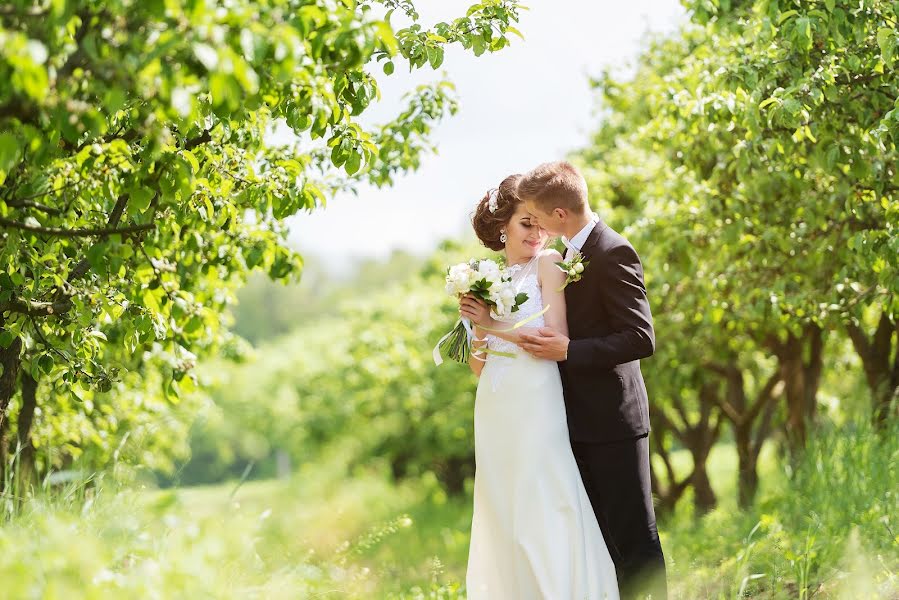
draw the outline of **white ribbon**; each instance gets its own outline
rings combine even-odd
[[[435,365],[440,366],[443,361],[440,351],[440,347],[443,342],[454,333],[457,324],[460,320],[466,332],[467,338],[467,342],[470,348],[473,341],[487,341],[487,337],[481,338],[475,337],[470,321],[467,317],[462,317],[453,327],[449,333],[445,335],[438,341],[433,350],[432,355]],[[488,353],[485,347],[479,352],[475,352],[472,348],[471,356],[483,362],[487,360],[477,355]]]
[[[438,341],[433,350],[432,355],[435,365],[440,366],[443,361],[440,351],[440,345],[449,337],[454,334],[458,320],[449,333],[444,336]],[[468,340],[467,343],[470,345],[473,339],[476,339],[472,330],[469,319],[463,316],[460,320],[466,332]]]

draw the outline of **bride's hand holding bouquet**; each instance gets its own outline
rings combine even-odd
[[[474,260],[452,266],[447,271],[445,292],[450,295],[458,297],[463,302],[472,307],[472,314],[462,314],[452,331],[440,340],[434,350],[434,359],[436,364],[442,364],[441,351],[454,360],[461,363],[467,363],[471,354],[472,343],[475,337],[472,327],[473,322],[484,328],[490,328],[493,321],[491,312],[501,318],[506,317],[515,312],[529,297],[524,293],[517,293],[511,283],[511,276],[494,261],[487,259]],[[477,321],[472,320],[471,316],[475,316]]]

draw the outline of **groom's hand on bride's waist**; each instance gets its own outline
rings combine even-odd
[[[567,360],[567,355],[569,338],[553,329],[544,327],[537,330],[536,334],[530,333],[521,333],[519,336],[520,340],[518,345],[525,351],[537,358],[557,361],[562,361]]]

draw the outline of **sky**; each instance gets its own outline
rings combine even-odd
[[[476,57],[460,48],[451,48],[438,72],[426,67],[411,74],[399,65],[394,75],[378,77],[383,99],[364,114],[366,123],[384,123],[402,109],[401,96],[418,85],[448,77],[455,85],[461,109],[431,132],[439,152],[426,156],[417,172],[398,177],[392,188],[361,187],[358,196],[342,195],[329,200],[326,208],[290,217],[290,244],[301,252],[324,259],[335,272],[347,272],[359,258],[386,258],[395,248],[425,254],[442,240],[469,234],[471,211],[483,194],[509,174],[525,172],[542,162],[562,159],[573,150],[586,145],[598,122],[595,98],[588,81],[609,66],[626,75],[630,61],[638,54],[646,32],[671,32],[688,18],[678,0],[629,0],[622,2],[579,0],[529,0],[518,27],[526,39],[512,38],[512,45],[499,52]],[[423,25],[462,16],[473,0],[421,0],[416,3]]]

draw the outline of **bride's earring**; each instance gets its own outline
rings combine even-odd
[[[501,229],[500,241],[501,243],[505,244],[507,240],[507,236],[504,229],[502,231]]]

